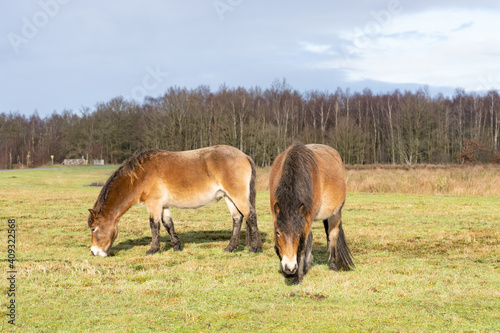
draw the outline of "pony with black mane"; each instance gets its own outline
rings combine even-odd
[[[311,229],[312,222],[316,220],[323,220],[327,241],[327,246],[329,253],[329,269],[334,270],[342,269],[347,270],[354,266],[350,252],[345,240],[341,218],[341,212],[346,198],[346,186],[344,170],[341,158],[337,151],[326,145],[314,144],[304,145],[298,141],[277,157],[272,166],[269,182],[271,211],[273,216],[275,246],[275,250],[280,260],[282,274],[288,278],[293,278],[296,285],[300,282],[311,266],[313,261],[312,250],[313,237]]]
[[[171,152],[160,150],[150,150],[135,154],[125,161],[109,178],[103,187],[92,209],[89,209],[88,225],[91,230],[91,251],[92,255],[107,256],[118,233],[118,222],[121,216],[133,205],[137,203],[145,204],[148,210],[153,243],[145,255],[155,254],[160,248],[160,221],[169,234],[174,251],[182,250],[181,243],[175,231],[171,214],[170,207],[185,208],[198,208],[216,200],[225,199],[233,220],[233,227],[230,243],[224,250],[230,252],[237,248],[239,244],[241,224],[244,216],[247,224],[247,245],[252,253],[261,250],[262,243],[257,225],[255,202],[256,193],[255,186],[256,172],[254,162],[250,157],[233,147],[221,145],[183,152]]]

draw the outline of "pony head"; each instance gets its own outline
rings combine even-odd
[[[92,255],[97,256],[102,256],[104,257],[108,255],[111,247],[118,234],[118,227],[116,222],[109,218],[103,216],[92,209],[89,209],[88,225],[91,231],[91,251]]]
[[[292,211],[281,209],[278,202],[273,205],[273,209],[275,250],[280,260],[281,266],[281,271],[285,277],[292,277],[297,275],[301,258],[301,253],[310,230],[311,222],[311,216],[304,211],[304,205],[301,205]]]

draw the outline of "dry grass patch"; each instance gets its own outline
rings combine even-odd
[[[369,166],[346,166],[346,173],[348,188],[348,192],[383,193],[398,193],[413,194],[467,196],[493,196],[500,197],[500,165],[459,165],[437,166],[429,165],[403,166],[371,165]]]

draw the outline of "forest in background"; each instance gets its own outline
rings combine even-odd
[[[338,149],[346,164],[414,164],[421,163],[436,164],[459,163],[500,163],[500,96],[496,90],[484,94],[468,93],[458,88],[451,97],[440,94],[432,97],[424,87],[415,92],[397,90],[391,93],[373,94],[368,88],[361,92],[338,89],[334,92],[316,90],[302,93],[294,89],[284,80],[277,80],[268,88],[231,88],[224,85],[215,91],[204,85],[194,89],[171,87],[161,97],[149,97],[141,104],[118,97],[106,102],[98,103],[93,110],[87,107],[77,111],[65,110],[40,119],[36,112],[30,117],[11,112],[0,114],[0,170],[21,167],[34,167],[49,164],[54,154],[54,163],[60,163],[66,158],[104,159],[106,163],[118,164],[137,151],[156,148],[175,151],[189,150],[219,144],[232,145],[250,155],[259,166],[270,165],[276,156],[294,141],[299,140],[305,143],[324,143]]]

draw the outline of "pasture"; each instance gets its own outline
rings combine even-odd
[[[90,256],[90,232],[87,225],[88,210],[94,203],[101,188],[88,184],[104,182],[116,166],[62,168],[0,172],[2,267],[1,331],[44,332],[144,332],[148,331],[193,332],[241,331],[248,332],[415,331],[499,331],[500,323],[500,194],[451,196],[454,178],[452,173],[437,177],[444,184],[431,186],[435,191],[423,195],[415,193],[387,193],[391,188],[375,182],[380,173],[367,170],[348,170],[348,196],[343,212],[344,231],[357,268],[347,272],[329,272],[327,264],[328,255],[322,222],[313,223],[313,266],[299,286],[293,286],[278,272],[279,261],[275,253],[268,192],[265,186],[268,169],[258,171],[257,215],[263,242],[263,253],[249,254],[242,231],[240,248],[232,253],[223,252],[230,239],[232,221],[223,200],[196,210],[172,210],[176,230],[184,247],[183,252],[173,252],[166,229],[161,230],[161,251],[153,256],[143,256],[150,247],[151,235],[146,207],[134,206],[120,219],[118,236],[112,248],[112,256],[104,258]],[[7,221],[16,218],[16,327],[8,323],[7,238]],[[471,169],[461,181],[466,182],[477,178],[494,189],[500,188],[496,177],[498,170]],[[411,170],[387,171],[386,177],[378,182],[394,183],[394,173],[400,180],[411,181]],[[360,187],[368,178],[372,190]],[[418,185],[407,187],[418,192]],[[405,187],[401,183],[394,192]]]

